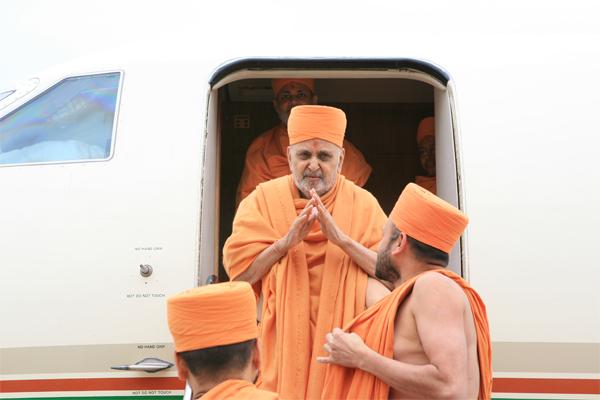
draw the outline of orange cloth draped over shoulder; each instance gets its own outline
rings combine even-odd
[[[252,383],[244,380],[231,379],[223,382],[213,388],[202,396],[202,400],[276,400],[279,398],[277,394],[272,392],[266,391],[259,389]]]
[[[367,346],[386,357],[393,358],[394,331],[395,319],[399,308],[404,300],[409,296],[416,281],[422,273],[404,283],[389,295],[360,315],[353,321],[345,327],[345,331],[356,333],[362,338]],[[389,386],[384,382],[371,374],[359,369],[348,368],[337,365],[331,364],[327,368],[324,389],[321,399],[388,399],[389,393]],[[473,316],[476,330],[480,381],[478,399],[482,400],[491,398],[492,378],[491,345],[487,315],[485,305],[479,296],[461,277],[446,269],[435,269],[428,273],[439,273],[448,277],[458,284],[463,290],[468,299]]]
[[[286,125],[280,124],[257,137],[247,150],[245,162],[237,193],[237,204],[246,197],[261,183],[272,179],[290,174],[290,170],[287,155],[287,148],[290,144]],[[360,151],[349,140],[344,140],[345,157],[341,172],[345,177],[359,186],[364,186],[373,170]]]
[[[320,399],[326,365],[316,363],[316,357],[324,354],[325,335],[336,326],[343,326],[365,309],[367,275],[339,247],[327,241],[320,229],[320,224],[316,221],[305,240],[288,252],[256,285],[263,296],[261,331],[259,342],[262,360],[259,387],[278,392],[282,399]],[[290,174],[261,184],[239,206],[233,224],[233,232],[224,245],[223,262],[229,276],[233,279],[248,268],[260,253],[287,233],[293,222],[308,200],[301,199]],[[321,198],[339,228],[366,248],[375,248],[381,239],[381,230],[386,218],[377,201],[370,193],[339,175],[334,187]]]

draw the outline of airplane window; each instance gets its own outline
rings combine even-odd
[[[74,77],[65,79],[26,104],[0,119],[0,165],[31,163],[106,159],[110,156],[113,137],[113,131],[118,90],[120,79],[120,72]]]
[[[14,90],[10,90],[8,91],[0,92],[0,101],[1,101],[15,92]]]

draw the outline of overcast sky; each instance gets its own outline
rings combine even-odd
[[[599,6],[593,1],[528,1],[506,0],[494,3],[489,1],[437,1],[427,0],[404,2],[372,0],[367,2],[361,1],[236,1],[229,4],[225,1],[176,0],[143,2],[118,0],[87,1],[79,0],[0,0],[0,39],[2,54],[0,65],[0,90],[58,63],[132,42],[171,41],[198,49],[205,48],[214,53],[223,51],[223,57],[251,55],[289,55],[285,45],[291,44],[295,54],[300,50],[311,55],[311,42],[326,40],[332,41],[331,53],[357,56],[369,54],[355,54],[355,46],[360,44],[378,54],[385,52],[395,56],[419,56],[421,51],[438,46],[451,52],[457,46],[472,46],[474,56],[494,48],[488,38],[516,34],[525,45],[514,49],[516,57],[545,51],[538,43],[535,48],[529,46],[533,38],[545,37],[545,49],[583,47],[595,42],[597,47]],[[423,31],[424,24],[432,28],[418,40],[405,40],[406,33]],[[352,7],[361,11],[349,18],[346,11]],[[393,43],[401,43],[401,55]],[[383,40],[373,41],[374,36]]]

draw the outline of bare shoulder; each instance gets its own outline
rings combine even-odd
[[[366,308],[369,308],[380,300],[385,297],[391,293],[389,289],[382,283],[376,279],[369,277],[367,285],[367,290],[365,302]]]
[[[432,272],[427,272],[418,277],[413,288],[412,295],[419,300],[416,304],[423,302],[428,303],[446,303],[444,304],[452,303],[463,304],[466,297],[463,291],[453,280],[442,274],[431,271]]]

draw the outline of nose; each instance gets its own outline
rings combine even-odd
[[[317,171],[320,167],[318,161],[319,160],[315,157],[312,157],[309,162],[308,167],[308,169],[312,172]]]

